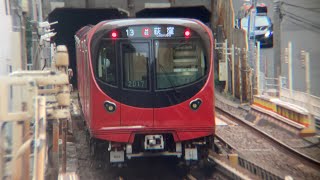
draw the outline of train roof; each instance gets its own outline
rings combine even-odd
[[[86,26],[85,26],[80,29],[76,32],[76,36],[78,36],[80,38],[84,35],[91,29],[92,29],[93,25],[88,25]]]
[[[105,26],[109,26],[111,28],[116,28],[125,26],[136,25],[150,25],[169,24],[173,25],[192,26],[199,26],[197,25],[202,24],[205,26],[202,22],[196,19],[182,18],[132,18],[128,19],[123,19],[109,20],[103,21],[97,24],[101,28],[105,28]]]

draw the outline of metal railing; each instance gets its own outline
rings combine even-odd
[[[8,77],[0,77],[0,95],[1,93],[0,103],[0,179],[57,179],[59,172],[60,164],[62,164],[61,172],[66,173],[66,142],[67,122],[70,118],[70,94],[68,70],[68,56],[66,46],[60,46],[56,55],[56,60],[55,68],[49,71],[19,71],[11,73]],[[59,143],[62,139],[62,163],[59,163],[60,156],[59,153]]]
[[[44,171],[46,155],[46,124],[45,97],[41,96],[37,96],[37,85],[35,81],[28,78],[6,77],[0,77],[0,93],[2,97],[9,97],[0,99],[0,134],[1,132],[0,141],[0,177],[4,179],[30,179],[32,175],[36,179],[44,179]],[[26,93],[21,97],[13,99],[13,91],[17,90],[21,92],[22,87]],[[8,108],[13,101],[16,101],[20,104],[19,109],[15,110]]]

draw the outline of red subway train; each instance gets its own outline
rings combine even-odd
[[[93,155],[101,148],[108,152],[108,162],[113,163],[122,163],[131,158],[150,156],[174,156],[190,162],[199,160],[207,156],[208,150],[212,145],[215,131],[214,95],[213,50],[214,46],[212,32],[207,26],[196,19],[164,18],[156,19],[128,19],[103,21],[94,26],[85,26],[75,34],[77,62],[77,77],[80,102],[89,136],[90,151]]]

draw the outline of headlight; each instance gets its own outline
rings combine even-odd
[[[189,105],[192,110],[197,110],[200,106],[202,102],[203,101],[199,98],[196,99],[192,101],[191,101]]]
[[[271,35],[271,31],[267,31],[264,36],[267,38]]]

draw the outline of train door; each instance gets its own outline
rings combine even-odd
[[[121,94],[122,101],[121,108],[121,126],[130,126],[153,127],[153,97],[151,81],[151,64],[150,51],[151,41],[120,41],[120,55],[121,59],[120,63],[121,69]]]

